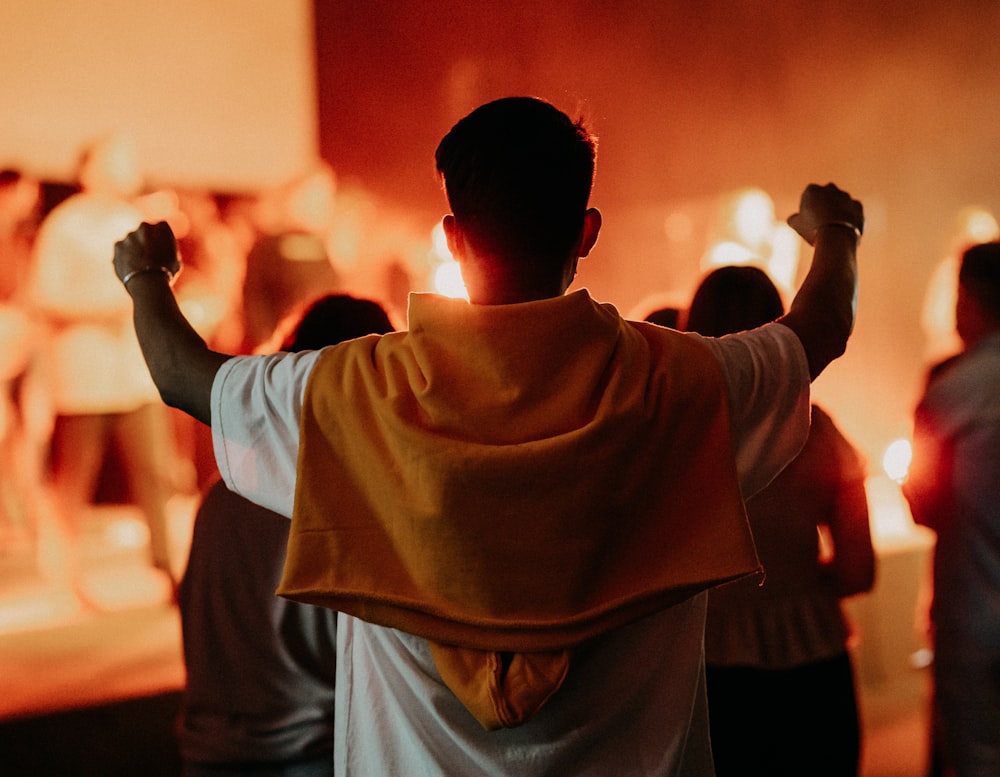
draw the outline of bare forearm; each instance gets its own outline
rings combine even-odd
[[[870,591],[875,583],[876,561],[871,534],[867,495],[863,480],[844,485],[838,495],[835,511],[830,524],[830,529],[834,551],[832,563],[833,578],[838,596],[846,597]]]
[[[136,332],[150,374],[164,402],[185,412],[206,424],[211,424],[210,401],[212,383],[219,366],[230,357],[211,350],[182,314],[172,291],[164,276],[150,274],[135,277],[129,284],[133,300],[133,319]]]
[[[858,238],[854,230],[840,225],[823,226],[817,230],[814,254],[810,270],[792,302],[788,313],[780,320],[796,332],[807,354],[811,378],[815,379],[829,363],[844,353],[848,339],[853,329],[856,311],[858,282],[857,253]]]
[[[211,423],[210,403],[212,384],[218,368],[230,357],[210,350],[181,312],[169,283],[181,268],[173,234],[165,221],[157,224],[144,223],[116,244],[113,262],[116,274],[132,298],[134,326],[147,366],[164,402],[185,412],[207,424]]]
[[[798,212],[789,217],[788,224],[815,249],[810,269],[787,314],[780,320],[797,334],[806,352],[811,379],[815,379],[829,363],[843,353],[854,324],[858,283],[857,258],[857,244],[864,227],[864,214],[862,204],[830,182],[824,186],[811,184],[803,191]]]

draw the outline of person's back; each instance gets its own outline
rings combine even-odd
[[[337,774],[712,774],[701,658],[706,586],[756,568],[740,497],[764,485],[798,449],[807,433],[808,381],[842,351],[853,319],[854,254],[862,218],[860,205],[832,186],[807,188],[793,224],[817,249],[804,291],[782,323],[725,343],[627,321],[583,291],[565,295],[579,260],[593,248],[602,218],[588,203],[595,145],[584,129],[550,105],[528,97],[488,103],[457,124],[439,146],[437,158],[452,209],[442,225],[462,270],[472,304],[425,295],[411,296],[408,332],[355,341],[311,356],[225,358],[198,345],[170,305],[170,289],[156,273],[129,276],[134,268],[176,264],[167,230],[150,225],[120,244],[115,261],[119,277],[129,279],[148,362],[166,400],[211,423],[223,477],[242,494],[293,518],[282,592],[338,608]]]

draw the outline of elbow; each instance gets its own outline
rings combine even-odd
[[[185,407],[189,390],[189,382],[185,376],[180,370],[167,368],[151,369],[151,376],[163,403],[170,407],[182,410],[186,409]]]
[[[837,343],[828,343],[824,348],[812,348],[807,350],[807,359],[811,381],[815,381],[828,365],[842,356],[846,351],[846,338],[843,342]]]
[[[167,406],[177,409],[208,425],[211,425],[211,394],[214,378],[220,364],[228,357],[205,350],[203,358],[193,358],[187,361],[173,360],[160,364],[157,369],[150,370],[161,399]]]
[[[846,351],[849,340],[853,332],[855,319],[854,308],[852,304],[839,311],[837,315],[831,316],[827,326],[827,331],[823,339],[825,345],[829,352],[829,360],[831,361],[842,356]]]
[[[805,351],[811,379],[815,380],[828,365],[846,352],[847,344],[853,330],[854,321],[853,308],[834,315],[819,317],[800,310],[794,309],[778,320],[793,330],[798,337]]]
[[[171,408],[182,409],[183,403],[183,398],[179,391],[169,386],[163,386],[157,385],[159,395],[162,402]]]

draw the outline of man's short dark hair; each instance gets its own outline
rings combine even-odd
[[[439,143],[435,157],[453,215],[478,253],[508,260],[563,260],[581,233],[594,176],[597,140],[584,128],[582,120],[576,122],[547,102],[532,97],[510,97],[487,103],[460,120]]]
[[[959,274],[959,283],[976,298],[986,314],[1000,322],[1000,242],[990,242],[973,246],[963,253]]]

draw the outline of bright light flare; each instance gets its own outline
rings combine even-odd
[[[149,544],[149,531],[144,521],[135,517],[120,517],[113,521],[107,528],[107,537],[113,546],[119,548],[137,549]]]
[[[447,245],[447,237],[442,222],[438,222],[431,231],[432,253],[434,258],[438,261],[453,261],[453,257]]]
[[[443,225],[439,222],[433,229],[431,235],[431,260],[435,265],[431,273],[431,284],[434,292],[443,296],[468,300],[468,292],[462,276],[460,266],[454,259],[448,247]]]
[[[912,445],[908,439],[897,439],[888,445],[883,455],[882,462],[883,469],[888,477],[897,483],[901,483],[906,479],[912,459]]]
[[[433,272],[433,286],[436,293],[449,297],[468,300],[468,293],[461,272],[461,268],[457,262],[451,261],[440,264]]]
[[[694,231],[694,225],[690,216],[680,212],[673,212],[666,217],[664,221],[664,232],[667,238],[672,242],[687,242],[692,239]]]
[[[1000,226],[991,212],[982,208],[973,207],[963,212],[962,216],[964,236],[971,242],[980,243],[996,240],[1000,233]]]
[[[745,246],[739,243],[731,241],[716,243],[709,251],[707,257],[707,263],[712,268],[730,265],[742,265],[755,262],[758,258],[756,254]]]
[[[745,244],[752,247],[760,246],[770,240],[775,222],[775,212],[772,199],[767,193],[759,189],[747,189],[739,193],[732,215],[733,224],[737,237]]]
[[[799,264],[800,238],[787,224],[776,220],[773,200],[767,192],[755,187],[740,190],[725,196],[721,201],[724,212],[724,236],[712,245],[702,258],[702,270],[708,270],[727,265],[757,265],[767,272],[784,296],[794,289]]]
[[[873,541],[878,546],[884,547],[912,541],[916,530],[906,501],[901,492],[899,484],[884,475],[871,475],[865,483]]]

